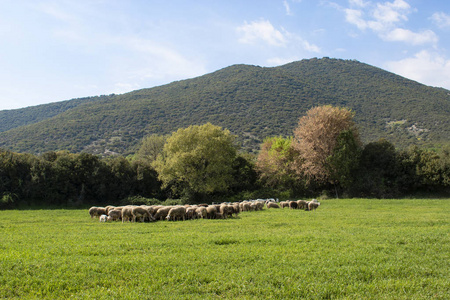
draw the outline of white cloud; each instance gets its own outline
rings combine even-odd
[[[264,20],[260,20],[258,21],[254,21],[250,23],[245,22],[243,26],[238,27],[237,30],[241,35],[239,42],[247,44],[255,44],[262,41],[272,46],[285,47],[287,42],[285,35],[280,31],[274,28],[272,24],[268,21]]]
[[[431,20],[439,27],[444,29],[446,28],[450,28],[450,15],[448,15],[442,12],[437,12],[432,15]]]
[[[414,45],[420,45],[429,43],[434,44],[438,42],[438,37],[433,31],[429,30],[419,32],[415,32],[399,27],[404,23],[408,21],[408,15],[415,10],[404,0],[395,0],[391,2],[379,3],[374,4],[370,2],[364,2],[360,0],[349,0],[350,8],[343,9],[346,21],[351,24],[356,26],[359,30],[363,31],[369,28],[382,39],[386,41],[399,42],[403,42]]]
[[[400,75],[422,83],[428,85],[442,87],[450,90],[450,60],[436,53],[433,53],[425,50],[416,54],[412,57],[397,61],[393,61],[386,63],[386,69]]]
[[[437,43],[438,39],[437,35],[431,30],[426,30],[419,33],[416,33],[409,30],[400,28],[397,28],[393,30],[382,35],[382,38],[387,41],[399,41],[408,43],[414,45],[420,45],[430,43]]]
[[[355,25],[359,28],[357,29],[363,30],[367,28],[368,27],[368,23],[361,17],[363,17],[363,13],[361,10],[353,9],[345,9],[346,19],[347,22],[351,24]]]

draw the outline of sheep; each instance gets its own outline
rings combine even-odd
[[[273,202],[267,202],[266,207],[267,205],[268,210],[270,208],[280,208],[280,207],[277,203]]]
[[[125,206],[122,208],[121,215],[122,219],[122,223],[130,221],[133,219],[132,208],[134,207],[130,206]]]
[[[249,211],[251,210],[251,206],[249,202],[244,202],[242,206],[242,211]]]
[[[196,209],[196,213],[198,218],[202,218],[202,219],[207,217],[207,212],[206,207],[202,206],[201,206]]]
[[[105,207],[106,213],[108,215],[109,215],[109,211],[114,209],[116,207],[114,206],[109,205]]]
[[[257,205],[258,210],[263,210],[264,208],[264,204],[266,203],[259,201],[258,200]]]
[[[150,221],[154,221],[155,220],[152,215],[151,215],[147,209],[141,206],[136,206],[138,207],[132,207],[132,221],[135,222],[138,217],[141,222],[144,222],[146,218]]]
[[[232,216],[233,210],[232,212],[232,207],[231,207],[226,204],[222,204],[220,207],[219,213],[220,212],[225,217],[223,218],[228,218],[231,214]]]
[[[173,206],[164,206],[160,208],[159,208],[153,217],[157,220],[162,220],[167,217],[168,214],[170,210]]]
[[[99,221],[102,222],[106,222],[107,220],[107,218],[108,216],[104,214],[103,214],[99,217]]]
[[[298,205],[296,201],[290,201],[289,204],[289,208],[292,209],[297,209],[298,207]]]
[[[308,209],[309,211],[314,210],[316,210],[320,205],[320,203],[316,201],[314,201],[315,199],[312,201],[308,202]]]
[[[215,218],[215,215],[217,211],[216,206],[212,205],[211,205],[207,207],[206,206],[207,217],[208,219],[212,219]]]
[[[114,209],[113,210],[109,210],[108,214],[109,220],[114,221],[121,219],[121,214],[122,216],[121,209]]]
[[[280,202],[280,207],[284,209],[286,207],[290,208],[289,207],[289,201],[284,201]]]
[[[178,219],[182,219],[184,222],[186,213],[186,208],[183,206],[176,206],[178,207],[173,207],[170,209],[166,218],[169,222],[171,219],[175,221]]]
[[[307,205],[308,206],[306,201],[304,200],[298,200],[297,203],[298,209],[307,209]]]
[[[92,218],[96,217],[100,217],[103,214],[107,214],[106,211],[107,210],[103,207],[96,207],[94,206],[89,209],[89,213],[91,217]]]
[[[240,212],[240,204],[237,202],[236,202],[232,204],[233,210],[233,214],[235,214],[236,218]]]
[[[197,216],[195,210],[196,212],[196,207],[188,207],[186,210],[186,219],[195,219]]]

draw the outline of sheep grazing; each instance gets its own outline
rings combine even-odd
[[[132,207],[132,221],[135,222],[136,222],[137,218],[140,222],[144,222],[146,219],[150,221],[154,221],[155,220],[153,217],[146,208],[139,206],[137,207]]]
[[[104,214],[103,214],[99,217],[99,221],[102,222],[107,222],[107,220],[108,216]]]
[[[249,211],[251,210],[251,206],[249,202],[244,202],[242,206],[242,209],[240,210],[245,211]]]
[[[308,205],[307,202],[308,201],[302,200],[298,200],[297,203],[298,209],[304,209],[306,210]]]
[[[166,218],[169,212],[172,207],[173,206],[164,206],[160,208],[159,208],[155,214],[154,217],[156,220],[164,220],[164,218]]]
[[[207,212],[206,207],[202,206],[196,209],[196,213],[198,218],[202,218],[203,219],[207,217]]]
[[[134,207],[130,206],[126,206],[122,208],[121,215],[122,219],[122,223],[132,221],[133,218],[132,209]]]
[[[235,213],[236,218],[240,212],[240,204],[237,202],[236,202],[232,204],[233,212],[234,215]]]
[[[289,201],[281,201],[280,203],[280,207],[284,209],[285,207],[289,208]]]
[[[289,204],[289,208],[292,209],[297,209],[298,207],[298,205],[296,201],[290,201]]]
[[[186,210],[186,219],[191,220],[191,219],[195,219],[197,216],[196,212],[195,212],[197,207],[188,207]]]
[[[122,216],[121,208],[120,210],[118,209],[112,209],[114,210],[109,210],[108,214],[108,218],[109,217],[111,221],[117,221],[121,219],[121,214]]]
[[[217,211],[216,206],[212,205],[209,205],[211,206],[206,207],[207,217],[208,219],[212,219],[215,218]]]
[[[91,218],[98,217],[99,217],[104,214],[107,214],[106,209],[103,207],[96,207],[94,206],[89,209],[89,213],[91,217]]]
[[[183,206],[176,206],[178,207],[173,207],[170,209],[166,218],[168,221],[173,220],[173,221],[180,220],[182,219],[184,222],[186,213],[186,208]]]
[[[220,207],[220,208],[219,212],[225,217],[223,218],[227,218],[232,215],[233,211],[233,208],[229,206],[226,204],[222,204]]]
[[[270,208],[280,208],[280,207],[277,203],[273,202],[267,202],[266,207],[267,205],[268,210]]]
[[[314,210],[316,210],[320,205],[319,201],[318,203],[317,200],[313,199],[313,201],[308,202],[308,209],[309,211]]]

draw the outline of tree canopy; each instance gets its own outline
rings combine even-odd
[[[298,125],[294,132],[293,148],[298,151],[301,158],[301,163],[296,164],[296,170],[299,174],[303,174],[307,177],[319,181],[330,181],[333,168],[330,164],[330,157],[333,155],[339,142],[338,137],[345,131],[349,131],[353,136],[353,140],[360,144],[357,128],[353,120],[354,113],[350,110],[346,108],[340,108],[328,105],[315,107],[309,110],[305,116],[300,118]]]
[[[168,138],[161,154],[153,165],[158,173],[164,187],[170,187],[176,194],[188,197],[194,197],[199,194],[205,194],[217,192],[225,192],[233,182],[233,164],[237,156],[237,149],[233,142],[235,138],[228,130],[224,130],[220,127],[208,123],[204,125],[195,125],[180,129],[175,132]]]

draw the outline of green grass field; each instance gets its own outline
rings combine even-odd
[[[239,217],[225,220],[198,220],[173,222],[137,223],[103,223],[90,218],[87,210],[24,210],[0,211],[0,298],[35,299],[283,299],[450,299],[450,200],[390,200],[343,199],[323,201],[317,212],[283,209],[241,213]]]

